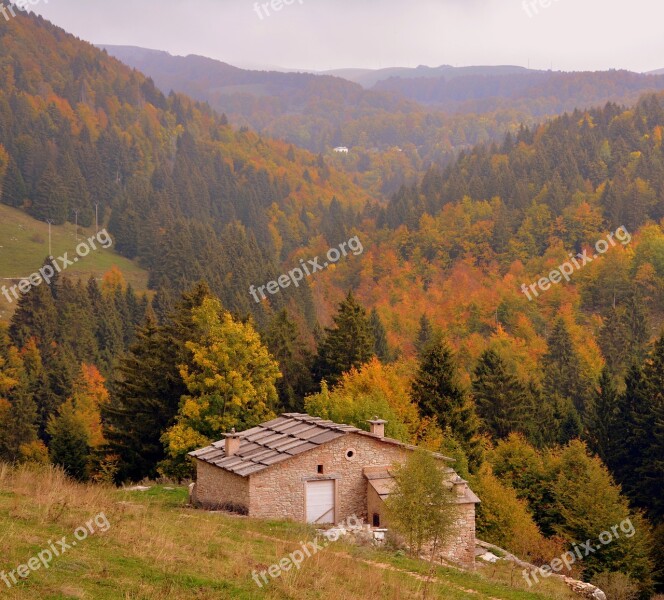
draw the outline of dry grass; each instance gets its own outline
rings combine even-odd
[[[306,560],[300,570],[289,570],[260,589],[252,579],[252,571],[262,571],[300,547],[300,542],[314,539],[315,534],[308,526],[277,522],[265,522],[219,513],[198,512],[186,506],[186,488],[168,489],[158,485],[146,492],[129,492],[100,485],[82,485],[71,481],[56,469],[22,467],[12,468],[0,464],[0,571],[11,571],[47,546],[48,541],[71,535],[76,528],[103,511],[112,527],[105,533],[96,533],[53,561],[51,568],[33,571],[27,579],[8,590],[0,580],[0,590],[5,598],[46,599],[80,598],[98,600],[121,598],[131,600],[159,598],[212,600],[225,599],[276,599],[393,600],[421,597],[428,565],[387,551],[351,546],[338,542]],[[538,589],[536,593],[507,586],[509,575],[503,572],[472,574],[440,568],[428,598],[531,600],[546,598],[568,599],[561,590]]]

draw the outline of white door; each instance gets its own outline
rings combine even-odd
[[[306,483],[306,496],[307,522],[323,524],[326,523],[334,523],[335,515],[335,484],[334,480],[321,480],[319,481],[310,481]]]

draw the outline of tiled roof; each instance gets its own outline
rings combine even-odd
[[[225,440],[213,443],[212,445],[190,453],[191,456],[242,476],[247,476],[338,438],[350,432],[360,432],[356,427],[345,425],[300,413],[289,413],[238,434],[240,441],[240,448],[233,456],[225,457]]]
[[[192,457],[242,476],[248,476],[340,437],[349,433],[355,433],[372,437],[386,443],[414,449],[414,447],[389,438],[380,438],[370,433],[349,425],[341,424],[300,413],[285,413],[279,417],[238,434],[240,441],[239,450],[228,458],[225,454],[225,440],[218,441],[207,447],[188,453]],[[435,454],[438,458],[451,460],[439,454]]]

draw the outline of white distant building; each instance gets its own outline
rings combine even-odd
[[[348,147],[343,146],[339,146],[339,147],[334,148],[334,152],[339,153],[346,153],[346,155],[349,151]]]

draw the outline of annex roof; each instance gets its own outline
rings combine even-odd
[[[373,488],[382,501],[386,500],[394,490],[396,483],[390,468],[368,468],[364,470],[364,475],[368,482],[368,485]],[[460,484],[462,493],[459,495],[452,495],[452,503],[457,504],[477,504],[481,502],[472,490],[468,487],[467,482],[454,473],[453,469],[446,469],[446,472],[455,474],[447,485],[451,488],[456,484]]]

